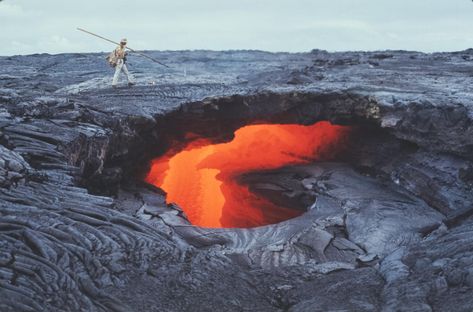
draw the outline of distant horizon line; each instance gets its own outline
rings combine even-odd
[[[176,52],[211,52],[215,53],[230,52],[257,52],[275,54],[307,54],[315,52],[315,51],[327,53],[363,53],[386,52],[404,52],[428,54],[445,53],[457,53],[472,50],[473,48],[468,48],[461,50],[445,50],[431,51],[431,52],[416,50],[394,49],[359,50],[328,50],[315,48],[308,51],[275,51],[256,49],[229,49],[225,50],[203,49],[186,49],[174,50],[170,49],[166,50],[157,50],[153,49],[135,50],[139,52],[159,52],[163,53]],[[0,57],[26,56],[45,55],[50,55],[81,54],[97,54],[110,53],[110,51],[97,51],[75,52],[61,52],[55,53],[45,52],[41,52],[25,54],[16,54],[6,55],[0,54]]]

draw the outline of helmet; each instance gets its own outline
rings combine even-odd
[[[124,38],[122,39],[121,39],[120,43],[123,44],[127,44],[127,40],[128,39]]]

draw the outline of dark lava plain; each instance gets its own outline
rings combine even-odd
[[[129,57],[130,69],[138,79],[135,87],[111,88],[112,70],[105,64],[105,53],[0,57],[0,311],[472,311],[473,298],[473,50],[428,54],[400,51],[331,53],[315,50],[308,53],[269,53],[258,51],[212,51],[146,52],[170,66],[171,70],[135,56]],[[288,203],[308,209],[302,216],[278,224],[248,229],[207,229],[191,226],[179,206],[166,205],[163,191],[141,182],[152,159],[189,131],[216,141],[228,140],[235,129],[246,124],[268,122],[311,124],[322,119],[355,128],[344,152],[328,161],[247,174],[241,178],[253,191],[278,203]]]

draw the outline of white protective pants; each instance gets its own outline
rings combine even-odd
[[[126,76],[129,83],[135,83],[134,78],[130,72],[129,74],[129,72],[126,65],[123,60],[124,59],[118,59],[117,64],[115,68],[115,73],[113,79],[112,86],[116,86],[118,82],[121,70],[122,71],[123,71]]]

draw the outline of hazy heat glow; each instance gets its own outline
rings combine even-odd
[[[184,210],[192,224],[205,227],[250,227],[276,223],[299,215],[301,212],[276,205],[265,199],[259,198],[248,190],[247,186],[239,184],[235,178],[241,174],[253,171],[273,169],[294,164],[301,164],[330,157],[341,145],[341,141],[349,131],[348,127],[332,125],[328,122],[319,122],[311,126],[270,124],[245,126],[237,130],[233,140],[227,143],[212,144],[203,139],[193,142],[177,153],[168,154],[153,160],[152,167],[145,180],[163,189],[167,194],[167,201],[176,203]]]

